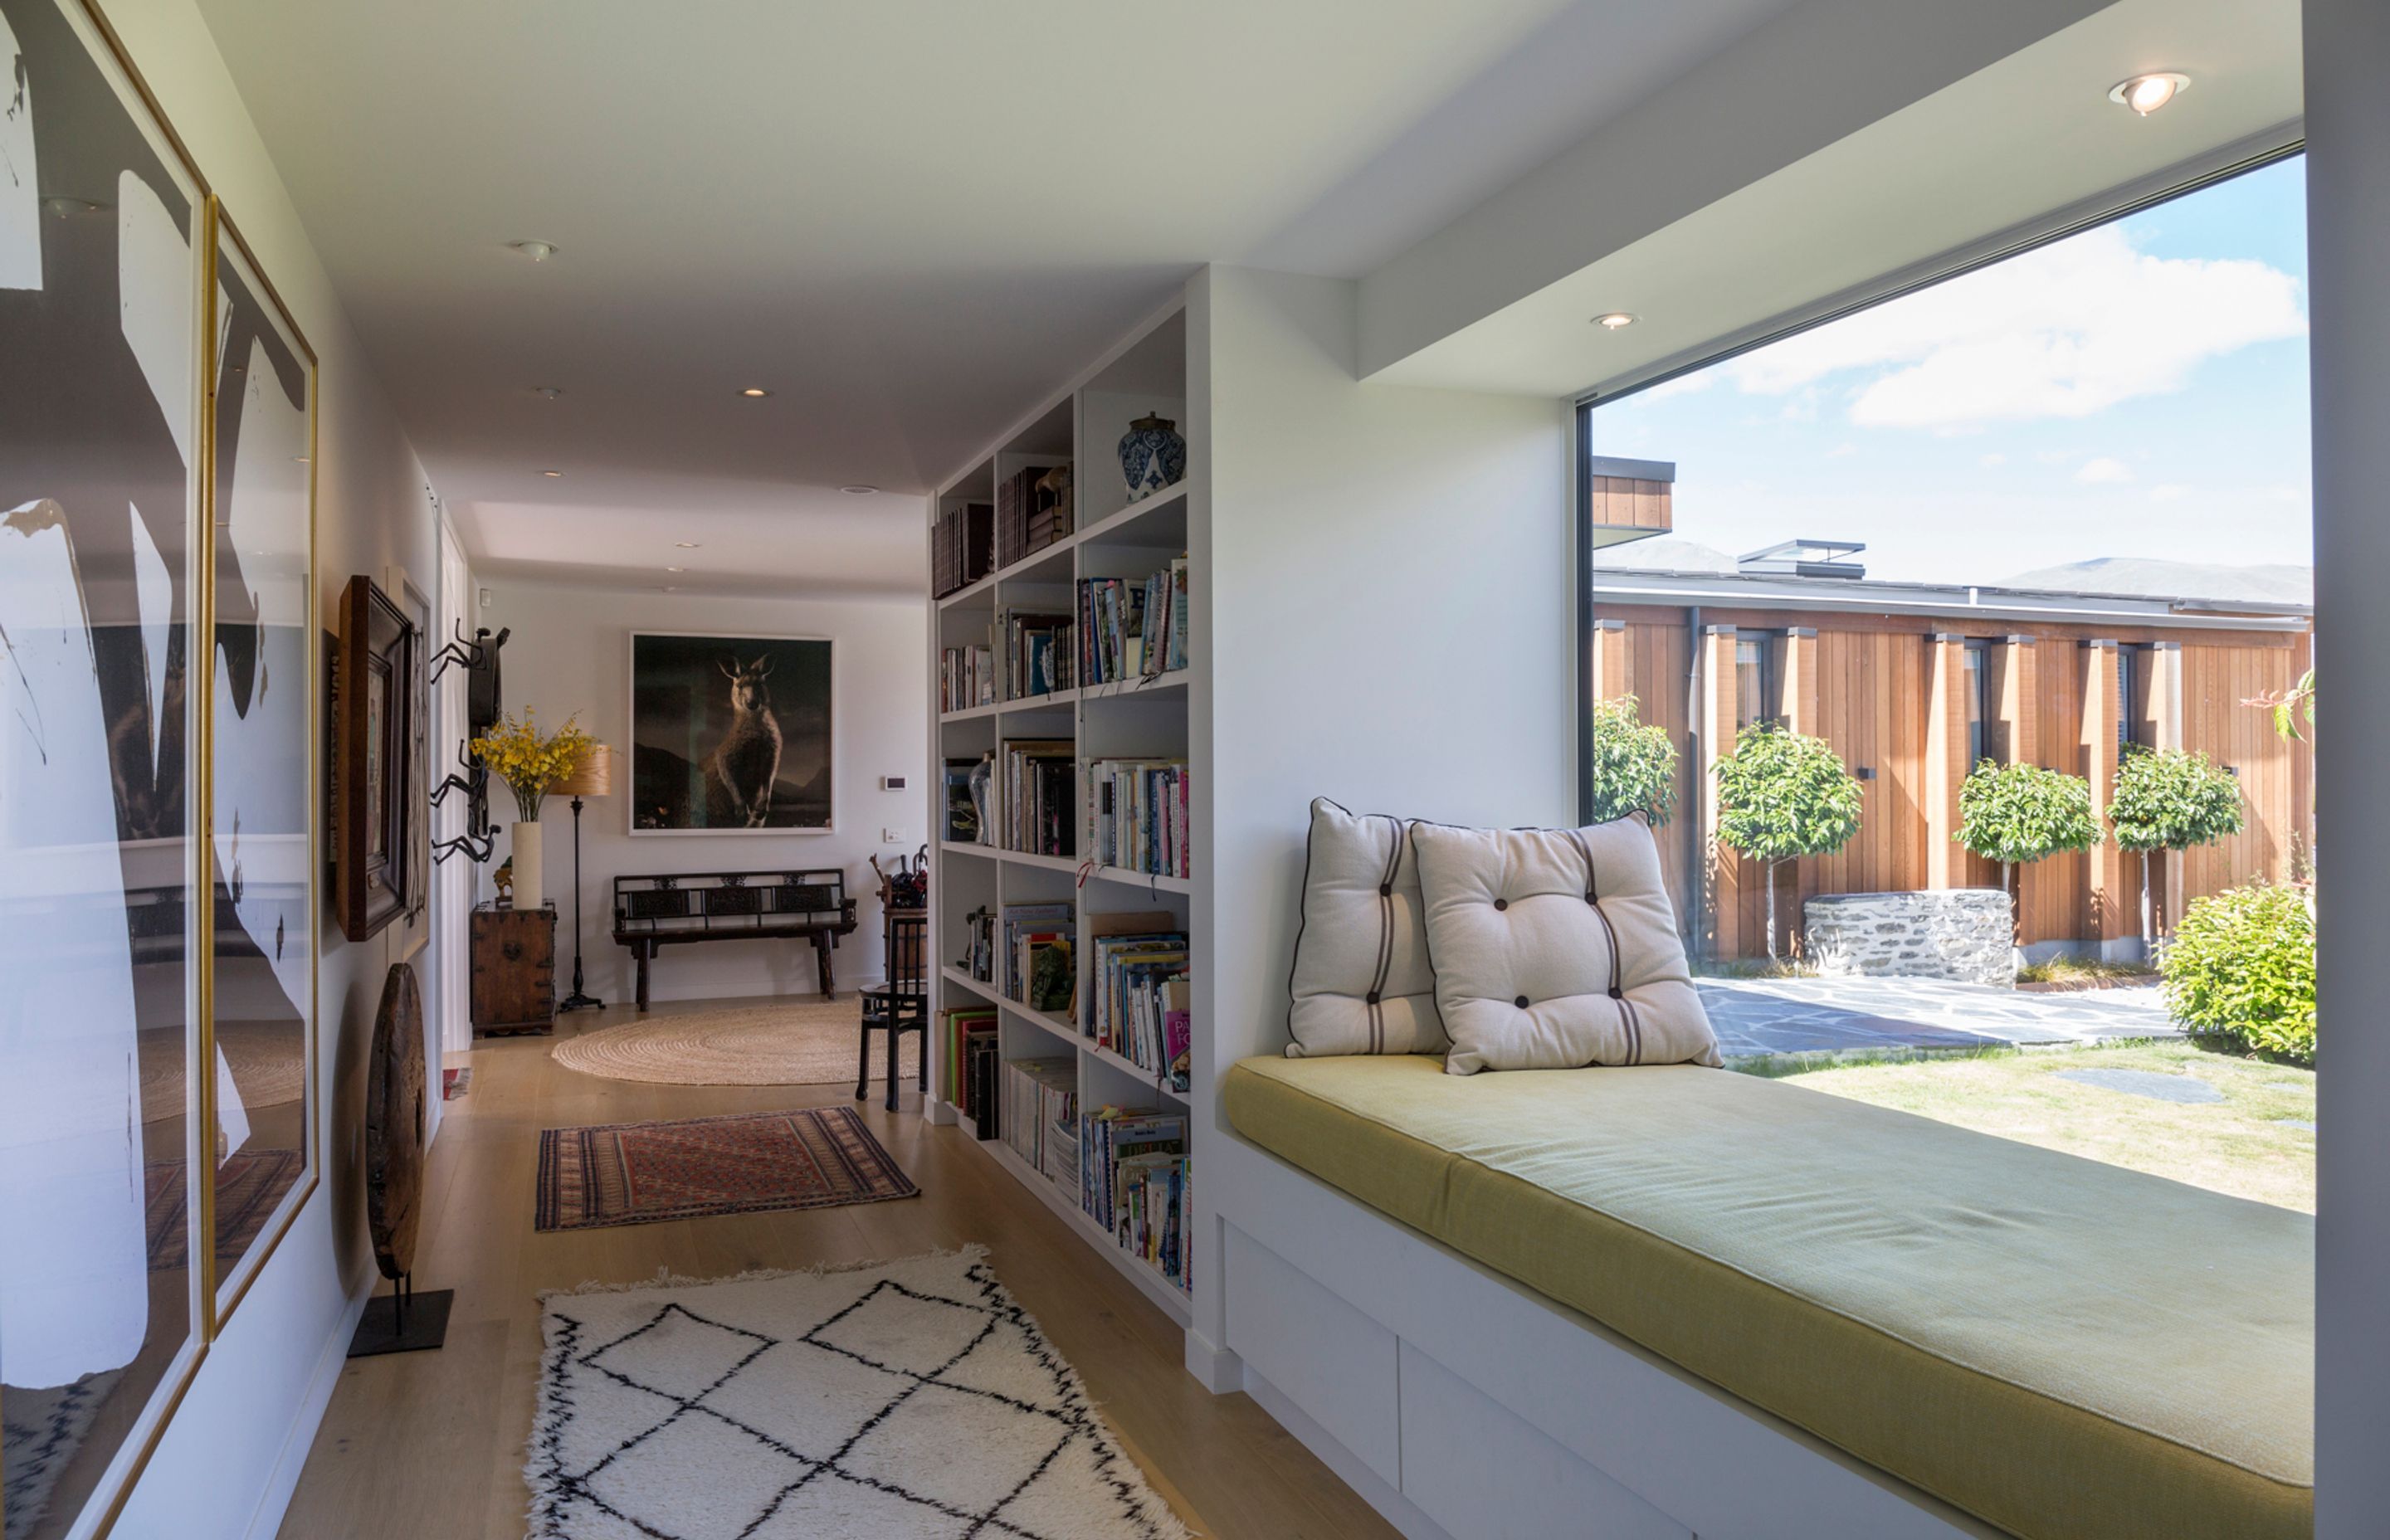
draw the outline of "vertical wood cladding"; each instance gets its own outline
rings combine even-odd
[[[2162,920],[2186,900],[2253,879],[2289,877],[2311,820],[2312,751],[2278,738],[2268,712],[2243,703],[2261,693],[2287,688],[2306,666],[2309,638],[2296,632],[2214,633],[2097,624],[2030,627],[1973,618],[1886,617],[1704,609],[1704,626],[1734,626],[1743,640],[1763,635],[1776,652],[1792,725],[1827,738],[1862,777],[1862,830],[1840,854],[1799,863],[1778,877],[1780,946],[1796,946],[1802,901],[1818,894],[1925,889],[1934,885],[1997,887],[1998,867],[1956,849],[1939,875],[1927,812],[1936,762],[1962,752],[1964,703],[1950,674],[1934,669],[1934,633],[1990,641],[1986,752],[2001,761],[2033,763],[2076,775],[2114,775],[2114,650],[2085,646],[2091,639],[2180,643],[2159,670],[2179,669],[2180,687],[2166,686],[2161,739],[2203,752],[2239,774],[2248,820],[2242,835],[2180,858],[2160,886]],[[1732,636],[1705,637],[1714,669],[1697,702],[1688,671],[1693,656],[1684,609],[1601,597],[1599,613],[1624,625],[1597,642],[1597,692],[1637,695],[1643,721],[1662,725],[1679,751],[1677,820],[1658,836],[1664,871],[1679,904],[1706,886],[1726,908],[1707,924],[1680,915],[1686,929],[1726,957],[1766,956],[1764,877],[1729,854],[1715,863],[1702,856],[1701,778],[1689,727],[1700,709],[1708,719],[1704,758],[1732,750]],[[2019,934],[2024,943],[2138,935],[2139,862],[2109,846],[2103,853],[2056,855],[2020,872]],[[1937,676],[1953,723],[1947,735],[1932,730]]]

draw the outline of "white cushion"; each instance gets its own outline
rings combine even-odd
[[[1446,1046],[1422,924],[1420,879],[1407,820],[1383,815],[1356,815],[1323,797],[1313,802],[1302,911],[1291,981],[1289,1057],[1320,1057],[1374,1053],[1439,1053]]]
[[[1721,1061],[1714,1034],[1691,982],[1651,833],[1640,820],[1631,817],[1574,830],[1476,830],[1419,822],[1411,830],[1426,898],[1426,922],[1441,1019],[1452,1041],[1447,1072]]]

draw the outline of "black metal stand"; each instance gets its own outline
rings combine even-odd
[[[571,994],[558,1004],[559,1013],[576,1009],[601,1007],[603,1000],[585,993],[582,953],[582,899],[580,828],[585,799],[576,794],[570,803],[573,817],[574,886],[575,894],[573,948],[573,964]]]
[[[454,1290],[442,1290],[417,1296],[409,1274],[395,1280],[392,1293],[369,1298],[346,1356],[352,1357],[442,1348],[454,1300]]]

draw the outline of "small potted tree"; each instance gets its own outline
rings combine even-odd
[[[1804,857],[1839,852],[1858,831],[1863,796],[1861,786],[1827,741],[1761,723],[1741,732],[1733,753],[1719,760],[1714,767],[1718,789],[1718,836],[1723,843],[1762,866],[1767,875],[1767,918],[1768,956],[1772,963],[1778,956],[1775,890],[1778,867]]]
[[[1973,854],[2001,864],[2001,888],[2016,905],[2011,879],[2014,868],[2064,852],[2085,850],[2097,843],[2101,834],[2092,810],[2090,781],[2083,777],[2027,764],[2001,764],[1988,759],[1980,762],[1962,783],[1960,798],[1960,824],[1953,839]]]
[[[2119,847],[2143,854],[2139,928],[2145,954],[2152,953],[2154,943],[2151,874],[2164,851],[2185,851],[2240,832],[2243,823],[2242,801],[2237,780],[2201,753],[2177,750],[2141,750],[2128,753],[2118,767],[2107,813]]]
[[[1640,812],[1652,828],[1664,828],[1674,813],[1677,755],[1664,728],[1641,722],[1638,698],[1627,695],[1594,702],[1589,781],[1591,822],[1604,822]]]

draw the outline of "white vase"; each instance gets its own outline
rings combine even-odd
[[[518,909],[537,909],[545,903],[542,859],[542,827],[537,821],[519,821],[512,826],[511,847],[512,875],[512,904]]]

